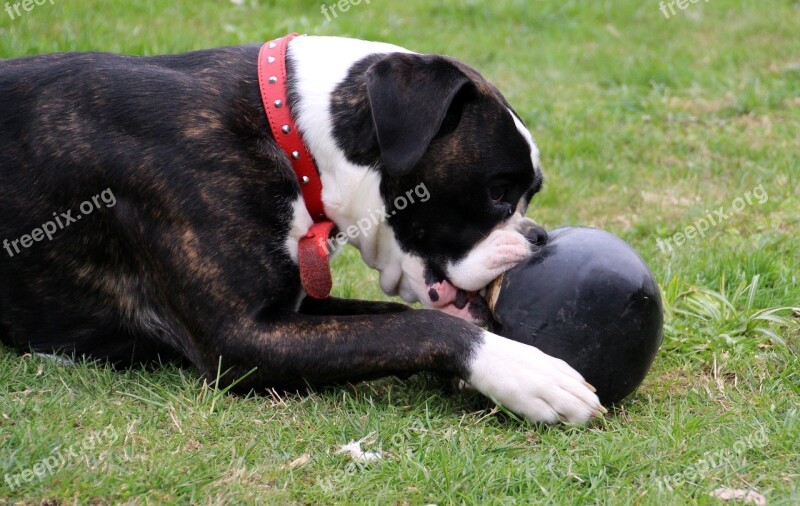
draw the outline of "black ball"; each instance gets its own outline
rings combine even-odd
[[[659,288],[647,265],[629,245],[612,234],[597,229],[582,227],[566,227],[550,231],[547,243],[530,260],[508,271],[492,285],[487,295],[494,319],[490,326],[494,332],[511,339],[534,346],[546,353],[564,360],[579,372],[594,386],[601,401],[605,404],[619,401],[634,391],[646,376],[663,339],[663,309]]]

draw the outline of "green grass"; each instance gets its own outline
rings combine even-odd
[[[371,0],[326,23],[318,1],[218,1],[154,0],[138,2],[54,0],[13,21],[0,9],[0,58],[63,50],[99,50],[150,54],[265,40],[292,30],[389,41],[421,51],[448,53],[467,61],[496,83],[530,126],[542,149],[547,179],[545,190],[536,198],[530,214],[547,227],[576,224],[600,226],[619,235],[639,249],[661,283],[667,308],[666,340],[649,377],[636,394],[591,427],[532,427],[494,410],[478,397],[451,393],[425,374],[404,382],[392,379],[321,391],[305,397],[229,396],[205,386],[193,372],[170,367],[119,372],[95,365],[65,366],[0,350],[0,475],[22,473],[61,448],[87,441],[97,443],[45,475],[13,489],[0,480],[0,502],[35,504],[79,503],[458,504],[714,504],[708,493],[720,487],[756,489],[772,504],[800,503],[800,313],[785,308],[800,307],[800,4],[796,0],[699,2],[665,20],[656,1],[499,0],[484,2]],[[655,240],[669,238],[720,206],[727,207],[761,184],[768,197],[665,255]],[[335,261],[336,294],[349,297],[382,298],[374,275],[349,250]],[[359,467],[337,452],[339,445],[366,437],[365,450],[383,450],[385,460]]]

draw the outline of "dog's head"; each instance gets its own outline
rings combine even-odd
[[[498,90],[474,70],[458,61],[444,56],[392,53],[370,61],[365,75],[372,139],[363,139],[363,159],[380,172],[380,194],[387,211],[387,221],[395,242],[390,261],[380,264],[383,291],[476,321],[486,317],[485,306],[475,294],[503,272],[529,257],[535,247],[547,239],[544,230],[524,216],[530,200],[542,185],[538,151],[529,132]]]

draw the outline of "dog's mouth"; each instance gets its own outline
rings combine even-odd
[[[488,305],[483,295],[484,290],[478,291],[466,291],[455,286],[447,280],[440,280],[432,283],[426,284],[426,288],[429,307],[463,319],[478,325],[484,325],[490,320],[490,313]]]

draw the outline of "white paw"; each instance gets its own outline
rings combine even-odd
[[[452,283],[462,289],[469,291],[476,291],[485,287],[503,273],[520,263],[528,259],[533,253],[533,248],[529,241],[520,233],[513,230],[497,229],[479,243],[475,247],[466,257],[457,263],[448,265],[447,270],[448,277]]]
[[[548,355],[534,347],[513,341],[488,332],[484,332],[484,343],[477,349],[470,367],[469,384],[501,405],[533,422],[553,423],[557,422],[584,423],[605,412],[591,385],[585,382],[582,376],[565,362]]]

